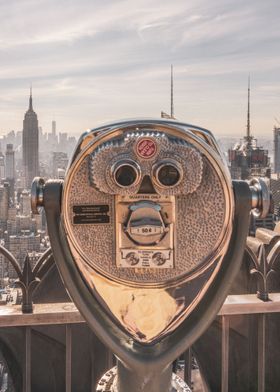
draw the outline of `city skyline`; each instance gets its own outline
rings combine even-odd
[[[174,94],[175,118],[208,128],[217,135],[229,135],[239,137],[246,133],[247,79],[251,74],[251,114],[252,134],[258,136],[270,133],[280,116],[280,76],[278,71],[280,60],[279,46],[280,32],[278,27],[280,6],[277,1],[271,0],[267,2],[231,1],[224,2],[216,0],[210,4],[204,0],[187,2],[176,0],[171,6],[170,2],[137,0],[132,8],[127,1],[114,2],[110,1],[63,1],[58,5],[51,1],[30,1],[2,3],[0,15],[1,28],[0,43],[1,70],[0,83],[1,88],[0,107],[0,137],[12,129],[22,131],[22,115],[26,109],[26,98],[31,82],[33,87],[34,107],[39,119],[39,124],[45,132],[50,130],[52,119],[57,121],[58,129],[77,136],[87,129],[115,119],[134,117],[159,117],[161,111],[170,112],[170,64],[174,66]]]

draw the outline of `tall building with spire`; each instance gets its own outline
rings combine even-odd
[[[25,115],[23,122],[22,145],[22,154],[25,183],[26,188],[30,188],[33,178],[39,175],[39,160],[38,156],[39,150],[39,135],[37,114],[33,111],[32,94],[32,89],[30,88],[29,106],[28,110]]]
[[[270,159],[268,155],[268,151],[257,145],[257,140],[251,133],[250,110],[250,77],[248,80],[248,94],[247,119],[246,134],[240,142],[236,144],[233,148],[228,151],[228,156],[230,165],[230,169],[231,175],[233,179],[240,179],[244,180],[253,178],[254,177],[266,177],[270,178],[271,172],[270,163]]]

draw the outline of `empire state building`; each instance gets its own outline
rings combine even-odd
[[[30,189],[33,178],[39,175],[39,161],[38,157],[39,145],[39,140],[38,123],[37,114],[34,112],[32,104],[32,90],[30,90],[29,105],[28,111],[25,114],[23,122],[22,145],[23,161],[23,165],[25,181],[25,186]]]

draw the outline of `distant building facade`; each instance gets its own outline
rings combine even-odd
[[[0,180],[3,180],[5,177],[5,158],[2,152],[0,150]]]
[[[9,200],[9,190],[7,184],[5,183],[6,184],[0,186],[0,234],[3,239],[3,234],[6,229],[7,225],[8,214]]]
[[[31,198],[30,194],[27,190],[23,190],[20,197],[21,210],[21,214],[27,216],[29,216],[31,211],[31,201],[30,203]]]
[[[254,177],[265,177],[270,178],[271,174],[270,159],[268,155],[268,151],[257,145],[257,139],[251,136],[245,136],[243,140],[228,151],[228,156],[230,165],[230,169],[231,175],[233,179],[239,179],[243,180],[250,179]]]
[[[279,177],[280,171],[280,128],[278,127],[274,127],[274,166],[274,173],[278,174],[277,175],[277,177]]]
[[[53,152],[53,174],[54,178],[61,178],[61,172],[63,171],[64,175],[68,164],[68,158],[67,153],[63,152]]]
[[[6,149],[6,168],[5,166],[6,172],[6,178],[9,179],[15,179],[15,153],[13,149],[13,144],[7,144]]]
[[[23,123],[22,144],[22,156],[24,172],[25,182],[25,186],[30,189],[33,178],[39,175],[39,134],[37,114],[34,112],[32,102],[32,94],[30,91],[29,104],[29,108],[25,115]]]

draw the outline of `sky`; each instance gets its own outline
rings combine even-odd
[[[11,130],[20,131],[24,114],[27,109],[30,83],[33,90],[33,105],[44,132],[50,132],[52,119],[57,121],[57,130],[78,136],[85,130],[107,122],[124,118],[145,117],[159,117],[161,110],[170,113],[170,65],[174,67],[174,99],[175,115],[179,120],[207,128],[217,135],[243,135],[246,129],[248,74],[251,80],[251,121],[252,133],[257,136],[271,136],[273,127],[280,118],[280,0],[171,0],[120,0],[0,0],[0,136]]]

